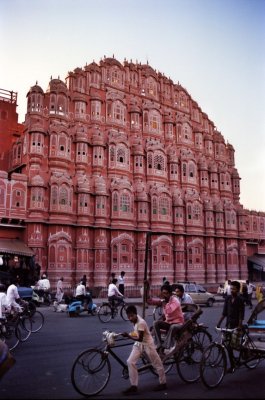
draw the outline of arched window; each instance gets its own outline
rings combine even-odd
[[[165,197],[164,195],[159,198],[159,212],[161,216],[164,216],[169,215],[169,200],[166,195]]]
[[[52,186],[51,191],[51,203],[50,201],[52,209],[56,209],[58,204],[58,187],[56,186]]]

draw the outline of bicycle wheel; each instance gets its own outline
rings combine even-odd
[[[203,349],[204,349],[209,346],[212,341],[212,335],[208,332],[207,328],[206,328],[202,326],[198,326],[194,332],[192,336],[192,340],[196,342],[201,345]]]
[[[14,350],[18,345],[20,342],[20,332],[17,328],[17,322],[7,322],[5,325],[5,331],[3,334],[5,338],[5,342],[7,345],[10,351]]]
[[[108,382],[110,377],[111,369],[110,362],[108,358],[108,354],[102,351],[95,349],[86,350],[79,355],[74,362],[71,372],[71,380],[74,387],[76,391],[82,395],[87,397],[99,394],[106,386]]]
[[[201,345],[195,341],[191,339],[187,343],[184,348],[181,349],[176,362],[177,370],[180,377],[184,382],[188,383],[192,383],[198,381],[200,377],[200,365],[203,353],[203,349]]]
[[[31,318],[26,316],[21,316],[17,325],[17,329],[19,330],[19,339],[21,342],[25,342],[29,337],[31,335],[32,329],[32,325]]]
[[[163,307],[159,305],[158,305],[154,308],[153,313],[153,320],[155,321],[160,319],[163,313]]]
[[[124,321],[129,321],[126,311],[128,305],[127,304],[123,304],[120,310],[120,315]]]
[[[210,388],[214,388],[218,386],[222,381],[226,371],[227,365],[227,361],[226,354],[224,348],[220,345],[216,343],[213,343],[204,350],[202,357],[200,368],[200,376],[203,383],[206,387]]]
[[[35,313],[31,316],[32,328],[32,333],[36,333],[37,332],[43,327],[44,321],[44,315],[39,311],[35,311]]]
[[[109,304],[105,303],[100,306],[98,312],[98,317],[101,322],[106,323],[110,321],[112,317],[112,313],[111,306]]]

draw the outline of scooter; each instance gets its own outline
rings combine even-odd
[[[93,316],[97,314],[97,305],[91,300],[88,304],[86,308],[83,302],[74,298],[72,298],[69,302],[67,310],[69,317],[74,317],[79,316],[81,313],[85,312]]]

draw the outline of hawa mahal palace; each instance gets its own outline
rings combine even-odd
[[[235,149],[224,138],[207,115],[184,88],[150,66],[125,60],[122,64],[112,56],[69,72],[65,80],[51,78],[46,92],[37,84],[31,87],[27,95],[27,111],[23,125],[18,123],[16,111],[16,93],[0,90],[0,133],[1,139],[0,160],[0,253],[9,258],[16,254],[27,258],[33,255],[43,271],[47,271],[53,286],[62,275],[66,283],[74,285],[85,273],[91,286],[107,286],[111,272],[126,271],[126,284],[136,286],[143,282],[145,264],[148,260],[148,275],[151,285],[161,284],[163,275],[171,282],[188,280],[204,283],[218,283],[230,278],[264,278],[265,264],[265,212],[246,210],[240,202],[240,177],[235,165]],[[150,244],[146,252],[146,242],[149,234]]]

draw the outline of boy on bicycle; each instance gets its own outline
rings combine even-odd
[[[144,351],[147,355],[152,365],[155,369],[159,377],[159,385],[154,388],[155,391],[165,390],[167,387],[166,382],[166,378],[163,364],[156,350],[155,344],[152,336],[146,322],[142,317],[137,314],[137,308],[133,305],[129,305],[126,310],[127,315],[129,320],[133,323],[134,327],[134,331],[130,333],[125,332],[122,334],[123,336],[131,339],[135,342],[132,349],[131,353],[127,361],[131,386],[122,393],[125,395],[129,395],[138,392],[138,372],[136,364],[141,355]]]

